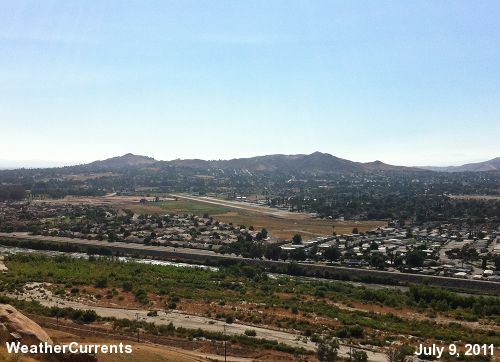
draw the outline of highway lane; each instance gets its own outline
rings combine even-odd
[[[71,238],[34,235],[24,232],[17,232],[13,233],[0,233],[0,237],[5,237],[23,240],[38,240],[73,244],[78,245],[109,248],[120,252],[174,259],[181,259],[203,263],[209,258],[221,262],[244,262],[253,265],[259,265],[267,267],[275,266],[280,268],[287,267],[290,263],[282,261],[244,258],[233,254],[219,254],[209,250],[185,248],[176,248],[169,246],[156,246],[133,243],[103,241]],[[324,264],[300,263],[301,266],[312,272],[318,272],[341,273],[347,276],[373,277],[378,278],[377,283],[381,283],[385,280],[419,283],[427,282],[431,284],[476,290],[481,290],[500,295],[500,283],[481,280],[474,280],[406,273],[328,265]]]

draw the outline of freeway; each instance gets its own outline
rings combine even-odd
[[[39,240],[72,244],[81,246],[98,247],[105,247],[120,253],[148,256],[192,262],[205,263],[209,260],[220,262],[239,262],[271,268],[272,267],[286,269],[290,262],[261,259],[244,258],[233,254],[218,254],[209,250],[200,249],[178,248],[167,246],[156,246],[133,243],[103,241],[34,235],[24,232],[16,233],[0,233],[0,237],[12,238],[20,240]],[[500,283],[481,280],[474,280],[406,273],[328,265],[326,264],[300,263],[309,273],[323,275],[327,274],[334,278],[348,278],[352,276],[357,276],[363,278],[373,278],[378,283],[386,282],[391,283],[398,282],[425,283],[470,290],[479,290],[500,295]]]

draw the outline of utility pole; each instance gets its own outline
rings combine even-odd
[[[224,324],[224,362],[227,362],[227,356],[226,339],[226,324]]]
[[[139,344],[140,340],[140,332],[138,323],[139,319],[139,313],[136,313],[137,330],[137,341]]]

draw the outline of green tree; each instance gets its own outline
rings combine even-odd
[[[297,248],[295,249],[290,251],[290,255],[291,259],[298,261],[302,261],[306,259],[306,254],[304,250],[304,248]]]
[[[418,250],[414,250],[406,254],[406,264],[412,267],[419,267],[423,266],[423,263],[425,259],[425,253],[422,251]]]
[[[295,234],[292,239],[292,243],[296,245],[301,244],[302,240],[302,238],[300,234]]]
[[[462,267],[464,265],[463,264],[476,259],[479,257],[477,250],[469,245],[471,244],[467,244],[463,246],[458,254],[458,258],[462,261]]]
[[[265,247],[264,256],[268,259],[275,260],[279,260],[282,254],[282,250],[281,247],[275,244],[272,244]]]
[[[358,350],[354,350],[352,354],[352,358],[354,361],[355,362],[366,362],[368,361],[368,357],[366,352],[364,351]]]
[[[379,269],[383,269],[385,265],[385,260],[386,260],[384,256],[380,254],[372,254],[370,258],[370,265],[374,267]]]
[[[406,259],[402,256],[401,255],[397,256],[394,260],[394,265],[396,268],[400,268],[399,267],[403,266],[403,261]]]
[[[340,250],[337,247],[333,246],[329,246],[324,252],[324,256],[327,260],[332,261],[336,261],[340,258],[341,254]]]

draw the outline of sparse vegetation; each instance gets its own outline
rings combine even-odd
[[[218,318],[228,322],[264,323],[301,330],[310,335],[327,333],[333,333],[339,338],[351,338],[357,340],[368,340],[375,336],[374,331],[382,329],[387,333],[410,334],[414,336],[450,341],[458,338],[476,343],[498,343],[499,335],[493,330],[473,330],[458,323],[440,324],[427,319],[415,320],[396,315],[401,308],[408,308],[420,314],[428,310],[457,320],[473,318],[498,323],[500,301],[497,297],[466,296],[430,286],[413,286],[407,291],[393,290],[389,293],[385,290],[354,286],[339,282],[303,281],[299,279],[283,277],[272,279],[258,268],[234,265],[220,268],[219,271],[128,263],[106,258],[96,258],[92,260],[74,259],[63,257],[49,257],[33,254],[17,254],[6,257],[5,262],[9,270],[0,277],[1,289],[5,291],[19,289],[28,281],[47,282],[68,285],[81,290],[101,279],[106,277],[108,290],[117,290],[126,285],[132,287],[134,298],[141,304],[149,304],[149,294],[158,294],[175,290],[175,294],[170,294],[167,301],[168,307],[173,309],[195,300],[218,305]],[[379,304],[393,308],[391,313],[380,314],[361,310],[353,311],[339,307],[334,303],[348,304],[354,302]],[[262,314],[234,312],[233,308],[243,301],[253,308],[261,310]],[[342,325],[333,329],[327,327],[322,323],[314,323],[310,315],[337,321]],[[289,310],[287,317],[275,318],[272,313]]]

